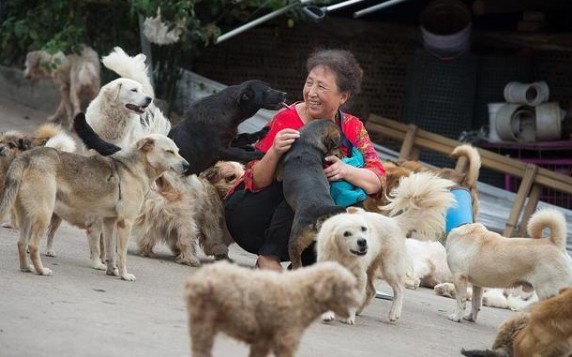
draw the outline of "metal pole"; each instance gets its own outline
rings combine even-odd
[[[328,6],[324,8],[323,9],[327,12],[328,12],[340,9],[340,8],[352,5],[367,0],[350,0]]]
[[[390,0],[380,4],[369,7],[358,11],[354,12],[353,17],[356,18],[363,16],[368,14],[382,9],[388,7],[398,4],[408,0]]]

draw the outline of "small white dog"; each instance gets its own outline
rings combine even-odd
[[[452,272],[456,291],[457,309],[448,318],[459,323],[462,318],[471,321],[476,321],[482,298],[483,288],[488,287],[504,288],[522,286],[535,289],[539,299],[543,300],[557,294],[562,289],[572,285],[572,260],[566,251],[566,224],[564,216],[559,210],[545,209],[536,212],[530,219],[527,229],[530,236],[534,238],[506,238],[497,233],[488,231],[482,224],[476,223],[461,226],[449,232],[446,245],[448,264]],[[466,295],[468,282],[473,284],[472,311],[463,317],[466,306]],[[550,237],[542,240],[542,231],[547,228],[550,230]]]
[[[102,58],[103,65],[122,77],[110,82],[103,86],[97,96],[89,105],[86,112],[87,122],[96,133],[105,140],[120,147],[126,147],[142,136],[153,133],[167,135],[171,126],[168,120],[157,107],[153,105],[154,91],[150,81],[145,63],[146,57],[143,53],[131,58],[120,48],[116,46],[113,52]]]
[[[413,263],[413,279],[407,279],[406,286],[409,289],[415,289],[420,286],[429,288],[433,288],[438,284],[452,281],[452,275],[448,266],[447,261],[445,248],[440,242],[430,241],[423,241],[416,239],[410,238],[406,240],[406,246]]]
[[[393,290],[394,297],[388,319],[393,322],[400,317],[403,303],[404,283],[407,274],[412,272],[412,263],[408,254],[405,241],[407,233],[413,229],[426,236],[434,236],[443,230],[445,211],[456,202],[449,188],[455,185],[452,181],[440,178],[430,173],[416,173],[402,179],[398,187],[393,190],[390,203],[382,208],[394,215],[401,212],[398,216],[390,217],[356,208],[348,208],[348,212],[336,215],[326,220],[321,227],[317,236],[317,261],[337,261],[346,267],[357,277],[358,289],[362,295],[361,306],[357,309],[350,310],[350,317],[344,322],[354,325],[356,313],[360,313],[375,295],[374,279],[380,274]],[[323,320],[333,320],[334,314],[330,312],[323,315]]]

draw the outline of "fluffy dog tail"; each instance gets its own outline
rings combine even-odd
[[[467,187],[475,186],[478,180],[481,164],[481,160],[480,155],[477,149],[468,144],[463,144],[455,148],[451,154],[452,158],[464,157],[469,161],[469,167],[466,176],[462,184]]]
[[[102,60],[104,66],[113,71],[122,77],[134,80],[140,83],[144,88],[145,93],[154,98],[155,97],[154,90],[151,84],[148,73],[148,69],[145,63],[146,57],[144,54],[139,54],[133,57],[128,55],[119,47],[115,47],[113,51],[108,55],[103,57]]]
[[[450,180],[441,178],[431,173],[425,172],[410,175],[401,179],[398,187],[393,190],[390,195],[390,203],[381,208],[387,210],[391,217],[401,212],[396,218],[401,226],[405,228],[409,231],[415,230],[420,236],[434,238],[443,231],[445,222],[445,215],[447,208],[451,207],[455,202],[455,198],[449,189],[456,184]]]
[[[564,215],[559,210],[553,209],[542,209],[533,214],[529,221],[527,228],[528,234],[534,238],[542,238],[542,233],[545,228],[550,229],[550,234],[549,238],[553,244],[564,250],[566,249],[566,238],[567,234],[566,221]]]
[[[58,150],[66,152],[71,153],[75,152],[77,147],[76,143],[71,136],[64,132],[60,132],[48,140],[45,145],[46,147],[50,147]]]
[[[0,203],[0,217],[5,217],[8,212],[14,203],[22,181],[22,177],[26,168],[26,164],[28,160],[23,158],[16,158],[11,164],[6,174],[4,192],[1,198]]]

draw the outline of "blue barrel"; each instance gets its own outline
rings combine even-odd
[[[466,188],[462,187],[456,187],[451,189],[451,192],[454,196],[456,201],[456,205],[448,209],[446,215],[446,231],[447,235],[452,229],[464,224],[473,223],[472,200],[470,191]]]

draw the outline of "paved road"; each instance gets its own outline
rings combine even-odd
[[[183,298],[183,283],[196,269],[176,264],[166,248],[160,247],[158,258],[140,258],[134,245],[130,246],[128,261],[129,271],[137,276],[137,282],[126,282],[89,268],[88,247],[84,232],[64,223],[57,234],[55,245],[57,257],[42,256],[44,264],[53,270],[53,276],[45,277],[19,272],[16,244],[18,232],[0,227],[0,356],[60,356],[189,356],[189,340]],[[512,312],[484,307],[478,323],[453,323],[446,318],[454,307],[454,301],[436,296],[428,289],[406,292],[402,319],[396,324],[388,324],[389,301],[377,299],[367,307],[355,326],[347,326],[337,322],[326,324],[317,322],[305,333],[299,352],[299,356],[458,356],[461,347],[476,348],[491,345],[495,335],[495,328]],[[15,129],[31,132],[48,114],[18,104],[5,98],[0,98],[0,131]],[[248,347],[221,335],[215,342],[214,356],[248,356]],[[255,257],[232,245],[231,257],[241,264],[254,266]],[[379,288],[387,291],[385,285]]]

